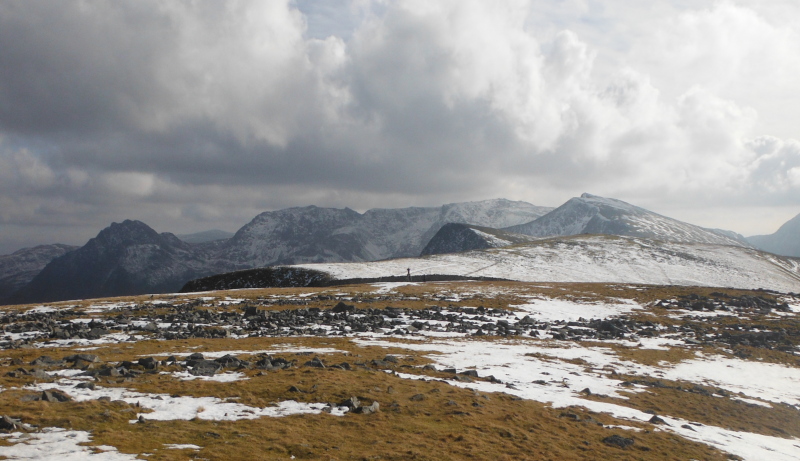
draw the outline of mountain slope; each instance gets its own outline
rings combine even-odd
[[[656,241],[651,239],[602,235],[580,235],[547,239],[507,247],[448,254],[365,263],[320,264],[299,266],[329,273],[334,279],[370,278],[403,275],[409,267],[414,274],[440,274],[490,277],[522,281],[551,282],[594,282],[697,286],[715,286],[754,289],[764,288],[786,292],[800,292],[800,259],[775,256],[752,248],[728,245]]]
[[[800,257],[800,213],[779,228],[776,232],[770,235],[764,235],[748,237],[746,240],[756,247],[763,250],[780,255]]]
[[[443,254],[502,247],[518,243],[530,242],[536,238],[520,234],[514,234],[492,228],[456,223],[452,223],[444,225],[422,250],[421,255]]]
[[[289,264],[299,262],[358,261],[365,260],[366,256],[360,236],[342,230],[354,225],[360,218],[360,214],[347,208],[343,209],[323,208],[311,206],[262,213],[238,231],[225,245],[221,258],[242,269],[277,264]]]
[[[193,247],[169,233],[159,234],[142,222],[127,220],[122,223],[115,223],[102,231],[84,246],[53,260],[26,286],[10,298],[15,302],[38,302],[107,296],[165,292],[179,289],[186,280],[215,272],[213,258],[204,258],[203,247]]]
[[[30,248],[25,248],[17,251],[12,254],[0,256],[0,300],[5,299],[28,283],[52,260],[70,251],[77,249],[79,247],[61,244],[53,244],[51,245],[42,245]]]
[[[508,227],[506,231],[540,237],[585,234],[602,234],[649,238],[659,240],[689,243],[704,243],[741,246],[750,246],[743,238],[730,232],[706,229],[657,214],[619,200],[600,197],[584,193],[580,198],[573,198],[546,215],[526,224]]]

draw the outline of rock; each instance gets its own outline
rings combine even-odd
[[[218,372],[222,367],[219,363],[209,360],[198,360],[194,362],[194,363],[189,373],[195,376],[212,376]]]
[[[51,377],[43,370],[39,369],[35,369],[27,373],[31,376],[37,379],[48,379]]]
[[[73,399],[64,392],[54,389],[51,390],[46,390],[41,393],[38,400],[44,401],[52,403],[71,401]]]
[[[341,301],[329,311],[333,313],[342,313],[351,312],[355,310],[355,306],[353,305],[348,305]]]
[[[353,396],[349,398],[340,403],[339,406],[349,408],[351,411],[361,406],[360,401],[357,397]]]
[[[81,361],[90,363],[94,363],[99,361],[99,356],[92,354],[76,354],[66,357],[64,360],[68,362],[74,362]]]
[[[422,401],[426,399],[426,396],[423,394],[416,394],[409,398],[412,401]]]
[[[26,431],[31,431],[34,429],[30,426],[22,423],[21,420],[12,418],[4,415],[5,416],[0,417],[0,431],[11,432]]]
[[[215,362],[219,363],[222,367],[229,368],[237,368],[245,366],[248,362],[243,361],[232,355],[228,354],[215,360]]]
[[[318,357],[313,357],[315,358],[311,360],[304,363],[304,367],[305,366],[320,368],[325,368],[325,366],[321,359]]]
[[[140,358],[137,363],[139,365],[143,367],[148,370],[152,370],[157,368],[158,366],[158,361],[155,359],[151,357],[146,357],[148,358]]]
[[[365,414],[370,414],[375,413],[379,411],[380,407],[379,402],[375,401],[369,406],[360,406],[356,411],[356,413]]]
[[[205,358],[203,354],[198,352],[199,353],[194,353],[188,356],[187,359],[188,360],[204,360]]]
[[[478,378],[479,376],[477,371],[473,369],[469,370],[466,370],[459,373],[460,374],[464,376],[475,377],[473,378]]]
[[[615,446],[623,449],[634,444],[634,439],[630,438],[623,437],[618,435],[613,435],[603,439],[602,442],[610,446]]]
[[[649,421],[650,423],[655,424],[661,424],[668,425],[665,420],[655,415],[649,419]]]
[[[31,362],[31,365],[38,366],[63,366],[65,362],[58,360],[53,359],[49,356],[41,356]]]

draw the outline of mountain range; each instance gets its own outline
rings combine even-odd
[[[231,271],[275,265],[330,262],[367,261],[419,255],[426,244],[441,227],[450,222],[463,222],[491,227],[505,227],[531,221],[553,210],[523,202],[498,199],[484,201],[449,204],[439,207],[419,207],[399,209],[372,209],[362,214],[350,209],[321,208],[313,206],[265,212],[257,216],[228,239],[191,243],[184,242],[171,233],[158,233],[140,221],[128,220],[110,225],[82,247],[52,260],[26,285],[8,298],[6,302],[21,303],[177,291],[190,279]]]
[[[397,209],[374,209],[361,213],[348,208],[338,209],[309,206],[261,213],[229,238],[218,232],[192,234],[181,239],[170,233],[158,233],[142,222],[131,220],[112,224],[81,248],[55,245],[22,251],[0,258],[1,296],[9,304],[177,291],[189,280],[222,273],[269,266],[372,261],[534,244],[538,239],[592,234],[604,234],[646,240],[653,247],[665,242],[740,248],[754,251],[753,246],[762,246],[732,232],[703,228],[654,213],[619,200],[583,194],[554,209],[505,199],[450,204],[439,207],[417,207]],[[21,263],[26,254],[40,254],[37,258],[30,257],[27,265]],[[791,227],[776,234],[791,234]]]

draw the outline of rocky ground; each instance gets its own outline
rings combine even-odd
[[[520,459],[533,452],[543,459],[593,459],[604,455],[619,459],[675,459],[677,442],[680,459],[791,459],[800,458],[800,348],[800,297],[792,294],[721,289],[588,284],[530,284],[510,282],[443,282],[435,283],[387,283],[338,287],[244,290],[9,307],[0,314],[0,401],[6,409],[0,424],[0,455],[19,460],[38,447],[43,458],[54,446],[80,456],[107,459],[216,459],[233,445],[240,459],[252,458],[252,437],[274,434],[257,444],[264,459],[312,458],[335,459]]]

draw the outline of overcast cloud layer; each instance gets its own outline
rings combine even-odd
[[[800,3],[793,0],[755,1],[656,0],[633,5],[621,0],[453,1],[170,1],[0,1],[0,254],[38,243],[83,243],[113,221],[140,219],[160,231],[190,232],[216,228],[234,231],[261,211],[311,204],[359,209],[427,205],[501,197],[554,207],[584,191],[620,199],[703,226],[727,228],[744,234],[769,233],[800,211]]]

